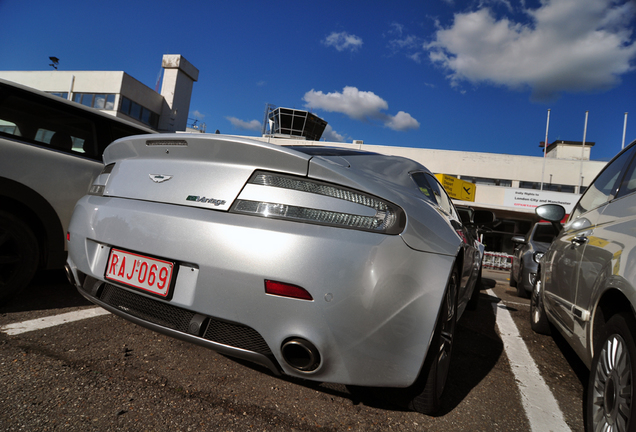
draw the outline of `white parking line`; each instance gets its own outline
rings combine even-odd
[[[500,307],[493,303],[497,324],[504,348],[519,387],[524,408],[532,430],[536,432],[571,432],[563,417],[555,398],[543,379],[507,309]],[[11,324],[0,327],[0,331],[10,335],[16,335],[98,316],[109,314],[107,310],[97,307],[58,315]],[[487,293],[493,297],[499,298],[490,288]]]
[[[62,324],[99,316],[111,313],[106,310],[99,307],[87,309],[32,320],[10,324],[0,327],[0,332],[3,332],[9,335],[15,335],[36,330],[44,329]]]
[[[493,304],[496,317],[496,321],[506,354],[509,360],[511,368],[517,381],[524,408],[533,432],[561,432],[572,431],[565,421],[554,396],[544,381],[519,332],[510,314],[506,308],[500,308],[497,304]],[[490,288],[487,293],[493,297],[499,298]]]

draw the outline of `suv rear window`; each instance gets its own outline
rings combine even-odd
[[[87,110],[34,93],[0,83],[0,135],[59,151],[79,155],[100,161],[104,149],[110,142],[125,136],[144,134],[152,132],[120,121],[114,117],[104,116],[96,110]]]
[[[0,89],[0,135],[19,137],[23,141],[46,146],[59,150],[84,154],[93,158],[99,157],[95,134],[95,125],[87,116],[83,117],[73,115],[72,111],[68,109],[63,111],[50,104],[43,98],[36,98],[3,89]]]

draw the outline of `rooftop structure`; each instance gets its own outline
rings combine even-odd
[[[277,108],[269,103],[266,107],[262,131],[263,136],[282,138],[287,138],[304,139],[312,141],[319,141],[328,123],[319,117],[307,111],[287,108]]]
[[[166,132],[186,131],[189,108],[194,83],[198,80],[198,70],[181,55],[164,55],[162,60],[163,78],[160,92],[145,85],[123,71],[63,71],[59,70],[41,71],[0,71],[0,78],[15,82],[62,97],[124,119],[148,126],[156,130]]]

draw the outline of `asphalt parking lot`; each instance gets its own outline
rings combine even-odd
[[[506,272],[484,271],[486,290],[482,291],[478,310],[466,312],[459,325],[447,389],[441,412],[435,417],[424,416],[401,408],[392,390],[351,388],[340,385],[277,377],[260,367],[228,358],[208,350],[157,334],[109,314],[101,315],[10,335],[7,329],[16,324],[94,308],[69,285],[62,272],[42,272],[26,291],[0,310],[0,429],[10,431],[92,430],[169,431],[388,431],[520,431],[541,430],[531,409],[543,401],[533,401],[521,376],[515,348],[510,348],[508,330],[502,331],[502,317],[509,316],[541,379],[556,401],[556,406],[547,409],[561,414],[563,423],[548,424],[556,430],[583,431],[583,397],[587,371],[563,342],[532,333],[529,324],[529,300],[518,298],[508,285]]]

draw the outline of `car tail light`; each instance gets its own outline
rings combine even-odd
[[[369,231],[390,234],[400,234],[405,224],[404,212],[400,207],[381,199],[367,194],[342,187],[321,182],[272,173],[255,172],[247,184],[273,188],[285,189],[309,195],[327,197],[336,203],[344,201],[359,205],[359,209],[366,211],[359,214],[338,210],[311,207],[289,203],[270,202],[239,198],[235,202],[230,211],[264,217],[281,219]]]
[[[286,297],[295,298],[297,299],[313,301],[313,298],[310,293],[303,288],[295,285],[269,280],[265,280],[265,291],[267,294]]]
[[[88,191],[88,195],[103,196],[107,180],[115,165],[114,163],[112,164],[106,165],[99,175],[95,180]]]

